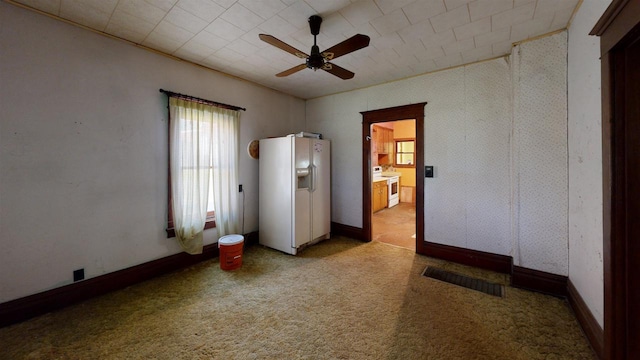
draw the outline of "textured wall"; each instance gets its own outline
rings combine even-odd
[[[360,90],[308,100],[306,112],[307,128],[323,133],[334,141],[333,168],[332,221],[358,227],[362,226],[361,111],[378,109],[425,101],[425,163],[435,166],[435,178],[425,180],[425,240],[439,243],[512,256],[518,265],[563,275],[568,272],[567,227],[567,173],[566,32],[523,44],[510,62],[503,58],[443,71]]]
[[[516,237],[517,249],[514,259],[516,265],[562,275],[568,275],[568,213],[567,120],[567,33],[563,32],[552,36],[521,44],[513,49],[512,55],[514,110],[514,138],[513,145],[514,167],[514,219],[516,223]]]
[[[599,38],[587,35],[611,1],[607,0],[584,1],[573,20],[568,36],[568,112],[569,135],[568,141],[569,153],[569,278],[579,292],[598,322],[603,326],[603,273],[602,168],[601,113],[601,88],[599,50]]]
[[[258,163],[245,154],[249,140],[304,130],[304,101],[147,51],[5,3],[0,3],[0,177],[0,302],[6,301],[71,283],[73,270],[84,267],[87,278],[118,270],[180,252],[175,239],[166,239],[167,195],[167,98],[157,90],[163,88],[246,107],[247,111],[241,113],[241,135],[240,179],[246,193],[245,232],[257,231]],[[216,240],[215,229],[205,234],[208,244]]]

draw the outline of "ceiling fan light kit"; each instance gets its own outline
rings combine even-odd
[[[360,34],[355,35],[350,38],[339,43],[322,52],[320,52],[316,42],[316,38],[320,31],[322,20],[321,16],[313,15],[308,20],[311,34],[314,36],[314,43],[311,49],[311,54],[309,55],[293,47],[270,35],[264,34],[259,34],[259,38],[271,45],[306,60],[305,64],[298,65],[277,74],[276,77],[284,77],[290,75],[306,68],[311,69],[315,71],[320,69],[325,71],[344,80],[350,79],[354,77],[354,73],[339,66],[331,63],[328,61],[368,46],[370,41],[368,36]]]

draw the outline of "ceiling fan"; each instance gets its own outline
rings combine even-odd
[[[316,37],[319,33],[322,20],[321,16],[313,15],[308,20],[311,33],[314,37],[314,44],[311,49],[311,56],[293,47],[270,35],[264,34],[259,34],[259,38],[273,46],[306,60],[306,64],[301,64],[284,71],[275,75],[278,77],[284,77],[297,72],[305,68],[316,70],[321,69],[344,80],[353,78],[355,74],[352,72],[329,62],[338,57],[350,53],[368,46],[370,41],[368,36],[360,34],[355,35],[350,38],[331,47],[321,53],[316,43]]]

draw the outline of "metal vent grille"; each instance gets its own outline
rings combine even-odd
[[[424,276],[445,282],[482,292],[491,295],[501,297],[504,295],[504,289],[503,285],[489,282],[483,280],[470,277],[447,271],[438,268],[427,266],[423,273]]]

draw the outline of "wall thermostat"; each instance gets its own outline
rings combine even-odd
[[[425,166],[425,178],[433,178],[434,176],[434,166]]]

